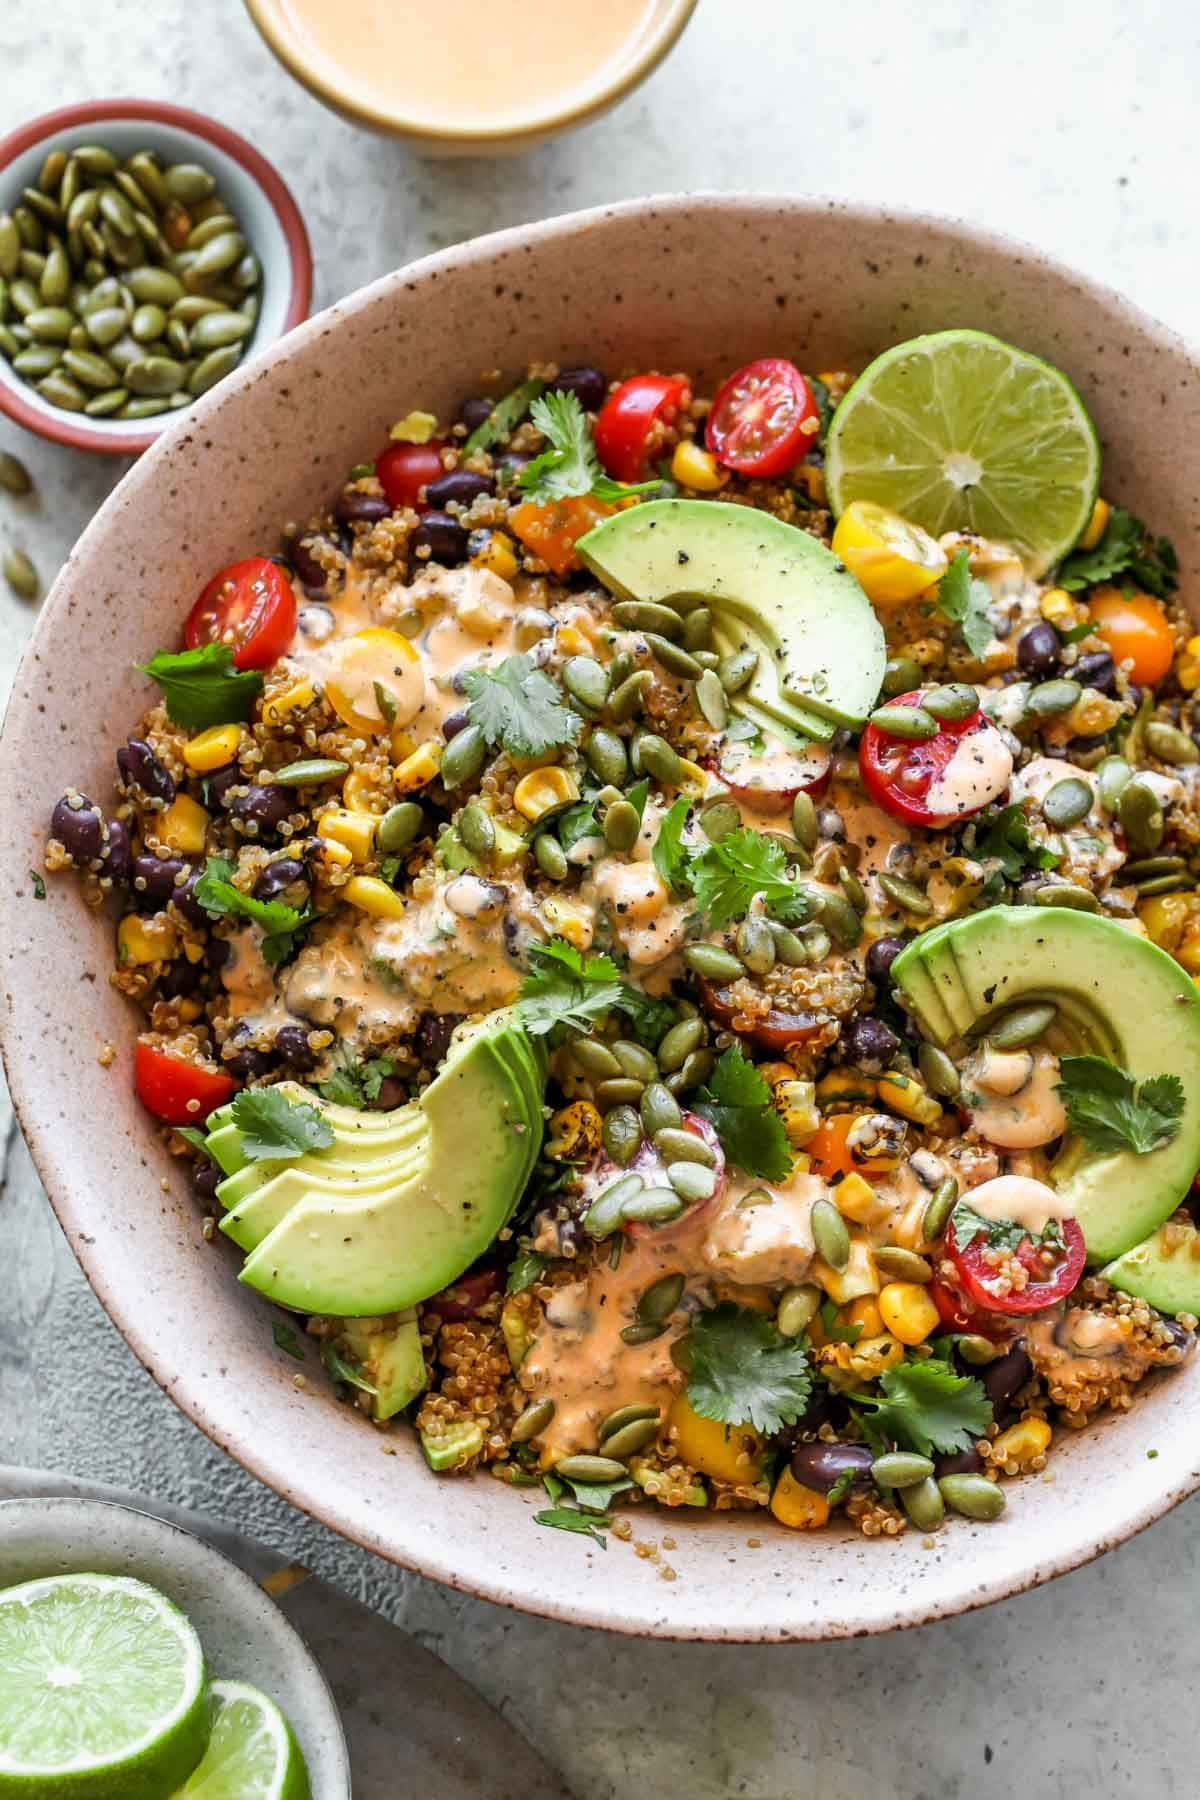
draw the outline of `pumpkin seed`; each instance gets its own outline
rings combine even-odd
[[[626,1222],[659,1225],[668,1223],[680,1216],[685,1209],[685,1201],[670,1188],[650,1188],[625,1203],[622,1209],[622,1217]]]
[[[676,1100],[662,1082],[648,1084],[641,1094],[639,1104],[641,1123],[647,1135],[654,1140],[663,1129],[680,1129],[682,1122],[682,1112]]]
[[[667,1328],[666,1324],[643,1323],[631,1325],[621,1330],[619,1334],[622,1341],[631,1346],[636,1346],[656,1339],[662,1336]],[[679,1205],[682,1210],[682,1201]]]
[[[756,974],[766,974],[775,966],[776,958],[775,940],[769,924],[763,918],[749,917],[739,925],[736,936],[737,953],[747,969]]]
[[[956,1100],[961,1090],[961,1081],[957,1068],[948,1055],[930,1042],[922,1042],[918,1052],[918,1067],[927,1088],[938,1097],[950,1100]]]
[[[107,392],[118,384],[117,372],[105,358],[93,352],[84,349],[68,348],[63,355],[63,365],[71,376],[85,388]]]
[[[55,199],[34,187],[25,187],[22,196],[25,205],[49,225],[57,227],[63,224],[63,215],[61,207]]]
[[[626,1040],[617,1040],[611,1046],[611,1050],[623,1074],[647,1084],[657,1079],[658,1070],[654,1057],[639,1044]]]
[[[1031,896],[1033,903],[1038,906],[1062,908],[1092,913],[1101,911],[1098,899],[1090,890],[1077,884],[1061,882],[1048,882],[1034,889]]]
[[[637,1080],[621,1075],[616,1075],[599,1081],[595,1090],[595,1098],[598,1105],[605,1107],[618,1104],[635,1103],[640,1099],[644,1084]]]
[[[116,387],[96,395],[86,403],[84,410],[87,415],[93,417],[107,417],[117,413],[129,398],[129,390],[123,387]]]
[[[48,304],[57,304],[68,298],[72,279],[70,262],[64,249],[56,245],[47,256],[40,280],[40,293],[42,300]]]
[[[539,1435],[552,1420],[556,1410],[556,1403],[550,1399],[543,1399],[527,1406],[513,1423],[509,1433],[510,1441],[517,1443],[527,1442]]]
[[[482,767],[487,755],[487,742],[479,727],[469,724],[450,738],[443,755],[439,774],[444,787],[452,789],[475,777]]]
[[[720,801],[706,807],[700,816],[699,822],[702,830],[710,842],[718,842],[741,826],[741,816],[737,806],[728,801]]]
[[[99,211],[101,218],[109,224],[123,238],[131,238],[137,235],[133,212],[127,199],[114,187],[100,189],[99,202]]]
[[[688,1202],[693,1203],[711,1198],[716,1189],[716,1176],[714,1171],[690,1160],[668,1164],[666,1172],[669,1185]]]
[[[376,842],[380,850],[386,854],[396,854],[404,851],[421,835],[425,824],[424,812],[419,804],[409,801],[403,801],[394,805],[385,812],[379,822],[376,833]]]
[[[843,866],[839,873],[839,883],[846,898],[858,913],[865,913],[869,906],[869,899],[865,888],[854,872],[848,866]]]
[[[45,194],[51,196],[58,194],[67,162],[67,153],[60,149],[54,149],[47,154],[43,162],[38,178],[38,187]]]
[[[126,283],[134,299],[140,304],[152,304],[164,308],[172,308],[196,303],[185,296],[183,284],[168,270],[148,265],[142,265],[129,271]],[[214,310],[221,310],[214,304]]]
[[[162,337],[166,329],[167,315],[160,305],[150,302],[139,304],[129,323],[130,332],[136,341],[143,344],[149,344]]]
[[[690,1054],[680,1069],[666,1076],[665,1085],[669,1085],[671,1093],[685,1093],[706,1081],[711,1073],[716,1061],[715,1053],[709,1049],[703,1048]]]
[[[639,772],[651,775],[664,786],[679,786],[683,773],[680,757],[664,738],[656,734],[646,733],[639,739],[636,752],[636,760]]]
[[[944,1522],[945,1506],[937,1481],[931,1476],[913,1485],[900,1490],[901,1505],[910,1521],[919,1531],[930,1532],[935,1530]]]
[[[1005,1511],[1006,1497],[1000,1485],[981,1474],[959,1473],[943,1476],[938,1484],[944,1502],[955,1511],[970,1519],[981,1522],[992,1522]]]
[[[842,1215],[831,1201],[819,1198],[812,1206],[810,1217],[812,1233],[817,1251],[830,1268],[840,1273],[847,1267],[850,1251],[849,1233]]]
[[[124,371],[125,382],[135,394],[140,396],[161,397],[168,396],[180,386],[184,374],[183,365],[174,359],[159,355],[147,355],[141,354],[127,365]]]
[[[615,1458],[627,1458],[647,1448],[657,1438],[659,1431],[658,1418],[632,1422],[612,1433],[604,1441],[602,1446],[605,1453]]]
[[[116,157],[105,147],[91,144],[73,147],[72,155],[83,170],[92,177],[103,177],[111,175],[118,166]]]
[[[240,259],[245,250],[245,240],[237,230],[226,230],[220,232],[195,253],[187,252],[191,259],[184,274],[184,285],[191,292],[199,291],[208,280],[234,266]]]
[[[933,1242],[941,1235],[958,1199],[959,1185],[955,1176],[947,1175],[937,1184],[926,1207],[922,1221],[922,1237],[925,1242]]]
[[[109,359],[124,373],[132,363],[144,359],[145,351],[126,331],[122,336],[105,347]]]
[[[13,216],[10,212],[2,212],[0,216],[0,274],[9,280],[18,274],[20,252],[22,247],[22,240]]]
[[[652,602],[630,601],[617,601],[611,608],[612,616],[616,623],[628,629],[643,633],[649,632],[674,641],[682,638],[684,626],[681,616],[674,608]]]
[[[120,306],[98,308],[85,314],[85,327],[93,342],[102,348],[107,348],[125,333],[126,319],[124,311]]]
[[[26,205],[18,205],[14,210],[12,215],[18,230],[21,244],[26,250],[42,251],[45,244],[45,229],[40,219]]]
[[[249,335],[254,322],[239,311],[220,311],[207,314],[197,321],[191,333],[193,343],[199,352],[241,343]]]
[[[87,397],[86,392],[67,376],[59,372],[55,371],[37,383],[37,391],[52,404],[69,411],[76,412],[83,410]]]
[[[602,1140],[607,1154],[618,1166],[625,1167],[637,1152],[642,1142],[642,1132],[640,1118],[632,1106],[620,1105],[609,1111],[604,1117],[602,1125]]]
[[[1057,829],[1066,829],[1084,819],[1090,811],[1093,803],[1093,792],[1090,784],[1077,777],[1070,777],[1054,783],[1046,793],[1041,803],[1041,810],[1048,824]]]
[[[716,731],[723,731],[728,723],[729,711],[724,688],[717,674],[712,669],[705,669],[700,676],[695,689],[697,703],[707,723]]]
[[[673,1165],[686,1162],[711,1170],[715,1167],[717,1159],[716,1153],[698,1133],[681,1128],[667,1127],[655,1134],[654,1145],[659,1155],[668,1163]]]
[[[458,814],[457,825],[460,838],[467,850],[478,856],[487,857],[493,852],[496,842],[496,829],[490,814],[479,802],[471,802]]]
[[[754,649],[744,648],[720,659],[716,672],[727,695],[734,695],[746,687],[756,672],[759,661],[759,653]]]
[[[165,330],[166,342],[180,360],[188,360],[192,348],[187,327],[179,319],[168,319]]]
[[[890,1279],[925,1285],[933,1279],[933,1270],[927,1260],[914,1252],[898,1246],[888,1245],[877,1249],[874,1254],[878,1269]]]
[[[39,298],[43,298],[41,294],[41,283],[47,263],[47,257],[37,252],[22,250],[19,266],[21,275],[35,284],[39,291]]]
[[[693,653],[707,653],[710,647],[713,618],[711,610],[707,606],[699,605],[688,612],[684,619],[683,640],[684,647]]]
[[[640,1175],[631,1173],[610,1184],[597,1197],[582,1220],[583,1229],[592,1237],[603,1238],[619,1228],[623,1217],[622,1210],[624,1204],[642,1193],[645,1185]]]
[[[924,695],[921,705],[937,719],[945,721],[961,721],[979,709],[979,699],[975,688],[965,683],[950,683],[936,687]]]
[[[271,778],[273,785],[288,788],[301,788],[343,778],[350,770],[350,765],[344,761],[325,758],[311,758],[296,761],[274,771]]]
[[[635,806],[629,801],[622,799],[610,806],[604,815],[603,832],[608,847],[616,853],[626,853],[636,845],[641,831],[641,816]]]
[[[586,1484],[604,1484],[622,1480],[628,1472],[624,1464],[606,1456],[582,1454],[576,1454],[567,1457],[556,1463],[554,1472],[564,1480]]]
[[[14,330],[4,323],[0,323],[0,350],[11,360],[15,358],[20,351],[21,347],[20,339],[16,336]]]
[[[226,210],[219,210],[208,215],[193,226],[186,241],[186,249],[191,250],[199,250],[223,233],[237,230],[237,222]]]
[[[1052,1003],[1034,1003],[1017,1007],[1006,1013],[994,1024],[989,1024],[983,1034],[991,1046],[997,1050],[1008,1051],[1024,1048],[1038,1040],[1055,1020],[1058,1008]]]
[[[65,307],[39,305],[25,314],[25,322],[36,339],[45,342],[65,343],[76,321],[74,315]]]
[[[696,682],[706,672],[703,665],[689,652],[660,634],[646,631],[642,635],[647,646],[659,662],[671,673],[685,680]]]
[[[788,967],[802,967],[807,965],[810,959],[808,950],[801,938],[787,927],[770,920],[770,929],[773,937],[776,960]]]
[[[170,166],[163,172],[163,181],[168,197],[186,204],[203,201],[212,195],[215,189],[215,179],[209,171],[198,164],[181,162]]]
[[[17,373],[31,380],[49,375],[61,363],[62,349],[56,345],[31,345],[19,351],[13,358],[13,366]]]
[[[1188,733],[1166,722],[1153,720],[1146,725],[1144,735],[1147,746],[1158,759],[1173,766],[1187,766],[1200,762],[1200,749]]]
[[[597,1039],[581,1038],[571,1043],[571,1057],[587,1076],[599,1081],[622,1077],[621,1067],[609,1047]]]
[[[11,453],[0,451],[0,487],[11,494],[20,496],[30,493],[34,484],[25,466]]]
[[[628,772],[627,756],[624,742],[617,734],[599,726],[591,732],[584,750],[584,756],[590,770],[601,781],[619,788],[627,778]]]
[[[636,1316],[639,1322],[656,1322],[668,1318],[675,1310],[685,1290],[685,1276],[680,1273],[673,1273],[664,1276],[647,1288],[640,1297],[636,1309]]]
[[[927,740],[937,735],[939,729],[938,720],[921,706],[885,706],[874,711],[870,716],[870,723],[878,729],[896,737],[913,741]]]
[[[1070,710],[1081,697],[1082,689],[1080,683],[1068,678],[1058,678],[1035,685],[1029,692],[1026,699],[1026,712],[1039,719],[1054,717]]]
[[[973,1334],[968,1334],[959,1338],[956,1347],[957,1353],[972,1366],[984,1366],[993,1361],[1002,1353],[1002,1348],[984,1337]]]
[[[90,346],[87,332],[83,324],[76,324],[72,329],[67,340],[67,344],[71,349],[80,350],[86,350]]]
[[[36,570],[30,558],[19,549],[9,548],[0,562],[0,568],[9,587],[17,597],[27,601],[35,600],[38,596],[40,585]]]
[[[821,1291],[814,1286],[802,1285],[787,1288],[780,1298],[776,1313],[776,1325],[781,1335],[787,1338],[795,1338],[805,1331],[819,1310],[823,1297]]]
[[[153,152],[146,150],[141,150],[132,155],[125,164],[125,168],[152,204],[161,209],[166,205],[171,195],[161,168]]]
[[[239,261],[233,273],[233,285],[240,291],[245,291],[258,286],[261,280],[261,265],[255,253],[248,252]]]
[[[38,290],[28,278],[21,276],[11,280],[8,292],[11,306],[23,320],[40,307],[40,295]]]
[[[542,874],[552,881],[559,882],[565,880],[569,872],[569,866],[566,855],[558,839],[549,832],[543,832],[535,839],[534,848],[535,859]]]
[[[1161,804],[1154,789],[1140,777],[1134,777],[1123,787],[1118,804],[1118,815],[1129,849],[1139,855],[1157,850],[1164,834],[1165,824]]]
[[[607,712],[614,722],[623,723],[631,719],[640,708],[649,689],[653,686],[654,678],[651,671],[639,668],[614,686],[608,702]]]
[[[862,918],[858,911],[840,894],[821,895],[819,906],[820,919],[835,943],[842,949],[854,948],[860,940],[862,931]]]
[[[622,1430],[628,1425],[652,1420],[657,1424],[661,1415],[658,1407],[643,1403],[630,1403],[617,1409],[606,1417],[599,1426],[597,1435],[602,1448],[609,1437]]]
[[[898,1490],[910,1488],[934,1475],[934,1463],[930,1458],[909,1452],[897,1451],[878,1456],[872,1464],[870,1471],[872,1478],[878,1486]]]
[[[128,419],[144,419],[157,416],[169,410],[169,402],[164,399],[148,397],[137,397],[127,402],[116,416]]]
[[[241,354],[240,346],[231,346],[211,351],[197,364],[187,380],[187,390],[192,396],[197,397],[208,391],[238,364]]]
[[[563,683],[569,694],[587,708],[596,711],[603,707],[608,691],[608,677],[603,666],[595,659],[586,655],[576,655],[569,658],[563,667],[562,674]],[[224,315],[209,315],[213,323],[218,322]],[[198,325],[197,332],[197,344],[203,347],[200,342]]]
[[[1183,857],[1167,854],[1136,859],[1125,864],[1122,873],[1122,880],[1128,878],[1138,882],[1147,877],[1155,877],[1183,872],[1187,867]]]
[[[815,848],[819,837],[819,826],[815,804],[810,794],[802,790],[796,794],[792,808],[792,826],[794,837],[803,849],[810,852]]]
[[[931,915],[934,909],[927,897],[915,883],[905,878],[884,872],[877,875],[876,879],[883,892],[905,911],[917,917],[926,917]]]
[[[658,1068],[665,1073],[670,1073],[682,1067],[687,1057],[700,1046],[704,1037],[704,1023],[699,1017],[691,1017],[682,1020],[670,1029],[663,1037],[657,1049]]]

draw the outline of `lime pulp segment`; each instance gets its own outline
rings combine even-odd
[[[891,348],[871,363],[850,389],[835,412],[827,444],[826,478],[832,509],[839,514],[854,499],[883,504],[936,536],[951,530],[968,531],[1012,545],[1035,577],[1041,577],[1072,548],[1091,518],[1099,486],[1101,456],[1095,429],[1074,387],[1061,372],[1032,355],[976,330],[959,329],[928,335]]]
[[[179,1792],[175,1800],[308,1800],[310,1790],[304,1760],[287,1720],[277,1706],[258,1690],[240,1682],[216,1681],[211,1686],[212,1726],[208,1747],[202,1760]]]

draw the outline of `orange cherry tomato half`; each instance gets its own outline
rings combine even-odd
[[[883,1166],[855,1159],[848,1144],[850,1130],[860,1115],[852,1112],[825,1115],[806,1149],[813,1170],[827,1181],[853,1173],[859,1173],[869,1178],[873,1175],[881,1175],[888,1172]]]
[[[420,496],[425,487],[444,473],[439,443],[431,442],[426,444],[397,443],[384,450],[376,461],[375,470],[391,509],[411,508],[419,511],[425,504]]]
[[[509,526],[525,547],[547,564],[551,572],[561,578],[580,566],[575,547],[578,540],[617,509],[608,503],[586,496],[543,503],[527,501],[516,507],[509,516]]]
[[[690,402],[691,390],[685,378],[649,373],[632,377],[618,386],[606,401],[597,418],[594,435],[596,449],[603,467],[613,479],[634,484],[647,479],[660,427],[672,424],[680,411]]]
[[[1086,1249],[1083,1232],[1074,1218],[1059,1220],[1062,1244],[1050,1247],[1037,1243],[1027,1234],[1012,1253],[1030,1277],[1025,1288],[1005,1293],[996,1291],[997,1270],[986,1260],[986,1240],[982,1233],[961,1246],[957,1242],[953,1214],[945,1231],[945,1250],[956,1269],[968,1302],[979,1308],[1012,1316],[1038,1311],[1063,1299],[1073,1291],[1085,1269]]]
[[[295,594],[286,572],[268,557],[252,557],[223,569],[208,583],[188,616],[183,634],[187,648],[197,648],[214,640],[230,647],[235,665],[240,670],[266,668],[287,651],[295,632],[297,615]]]
[[[1168,673],[1174,656],[1174,633],[1161,604],[1147,593],[1137,592],[1127,596],[1114,586],[1096,590],[1089,599],[1088,610],[1100,636],[1118,663],[1131,662],[1130,678],[1139,685],[1155,686]]]
[[[139,1040],[135,1050],[135,1086],[139,1098],[152,1114],[171,1125],[201,1125],[211,1112],[225,1103],[237,1089],[238,1082],[230,1075],[198,1067],[187,1059]]]
[[[820,428],[820,413],[806,378],[790,361],[782,358],[760,358],[739,369],[720,387],[706,421],[706,445],[720,463],[749,477],[768,478],[785,474],[813,448]]]
[[[734,1023],[739,1017],[738,1007],[728,986],[717,986],[702,977],[697,977],[697,987],[703,1008],[708,1015],[720,1025],[738,1032],[741,1037],[774,1054],[781,1054],[792,1046],[818,1034],[823,1028],[823,1016],[816,1012],[793,1012],[774,1007],[748,1027]]]

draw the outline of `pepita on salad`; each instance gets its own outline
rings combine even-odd
[[[118,752],[119,788],[101,803],[70,787],[53,810],[45,868],[77,870],[89,901],[119,901],[115,985],[142,1010],[132,1078],[173,1154],[189,1162],[200,1207],[242,1254],[241,1280],[306,1320],[343,1401],[383,1428],[407,1416],[432,1469],[551,1487],[550,1527],[585,1503],[593,1532],[629,1504],[769,1512],[783,1530],[847,1523],[872,1539],[1002,1516],[1012,1483],[1044,1468],[1058,1434],[1130,1405],[1145,1379],[1190,1354],[1200,1306],[1200,1241],[1189,1210],[1200,1153],[1200,658],[1170,545],[1099,494],[1100,450],[1079,398],[1061,373],[983,334],[954,330],[888,349],[858,377],[765,356],[703,396],[685,374],[536,366],[509,395],[470,396],[456,419],[414,409],[321,509],[213,578],[185,618],[181,646],[145,648],[158,698]],[[142,417],[183,402],[240,355],[257,267],[205,170],[96,150],[47,165],[46,192],[0,219],[0,270],[18,352],[67,405]]]

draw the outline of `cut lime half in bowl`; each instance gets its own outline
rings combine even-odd
[[[211,1685],[212,1729],[208,1747],[201,1762],[178,1793],[175,1800],[309,1800],[310,1787],[303,1757],[291,1727],[278,1707],[257,1689],[240,1682],[216,1681]]]
[[[877,502],[937,536],[954,529],[1012,545],[1034,577],[1041,577],[1069,552],[1090,522],[1099,488],[1101,453],[1095,429],[1073,385],[1061,372],[1034,356],[977,330],[954,329],[918,338],[889,349],[868,366],[838,405],[828,434],[825,483],[835,515],[856,499]]]

